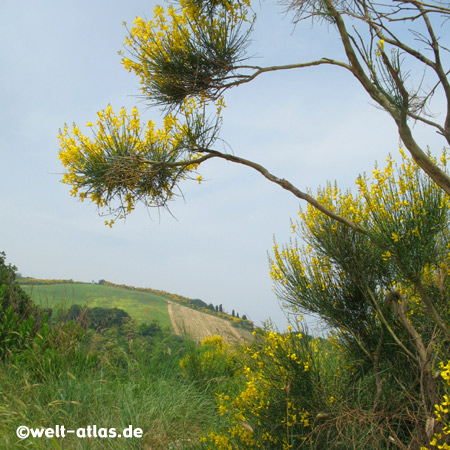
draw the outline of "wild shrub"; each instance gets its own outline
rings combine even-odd
[[[29,316],[35,309],[28,295],[24,292],[16,281],[16,267],[10,264],[6,264],[6,256],[4,252],[0,252],[0,313],[4,313],[7,308],[11,307],[21,320]]]
[[[86,345],[85,330],[75,322],[69,322],[67,323],[61,323],[56,326],[50,327],[47,323],[43,323],[38,334],[31,340],[21,352],[16,354],[13,361],[16,367],[27,372],[28,376],[36,382],[41,382],[45,380],[57,378],[59,376],[68,372],[76,374],[79,371],[84,371],[96,367],[98,363],[98,354],[94,352],[89,351]]]
[[[161,326],[159,321],[155,319],[150,323],[141,323],[138,331],[140,335],[145,336],[149,336],[154,337],[160,333],[162,332]]]
[[[305,443],[305,439],[311,434],[313,422],[317,414],[334,401],[334,396],[324,396],[324,388],[319,369],[327,370],[318,359],[320,340],[311,338],[303,331],[295,331],[289,326],[288,332],[283,334],[270,330],[262,331],[253,345],[246,350],[246,362],[243,369],[245,380],[243,387],[237,395],[222,393],[218,396],[219,413],[226,419],[227,427],[222,431],[212,431],[202,439],[211,449],[251,449],[255,448],[280,449],[297,448]]]
[[[6,263],[6,257],[4,252],[0,252],[0,361],[15,352],[19,351],[37,332],[42,322],[46,322],[47,318],[45,314],[32,304],[31,300],[27,294],[23,291],[16,281],[16,267]]]
[[[221,336],[215,335],[203,340],[199,346],[192,341],[187,349],[187,354],[180,362],[180,366],[183,374],[186,378],[195,382],[204,388],[211,386],[214,390],[222,382],[233,378],[237,372],[238,369],[236,356],[230,345],[226,344]]]
[[[35,321],[33,315],[24,320],[20,320],[19,315],[13,311],[13,307],[9,306],[3,313],[0,323],[0,360],[4,359],[23,348],[28,341],[35,335]],[[2,294],[1,289],[0,291],[0,297]]]
[[[318,191],[318,199],[333,211],[357,224],[364,232],[356,233],[348,227],[331,219],[312,207],[300,213],[301,222],[291,224],[306,245],[293,241],[280,248],[275,243],[271,271],[279,298],[295,314],[302,312],[317,316],[335,332],[334,340],[345,356],[349,383],[341,414],[328,421],[328,429],[320,428],[321,436],[329,436],[326,445],[350,445],[356,448],[388,448],[392,444],[416,447],[427,443],[435,405],[439,402],[441,388],[435,375],[439,361],[448,359],[450,272],[450,202],[448,196],[423,174],[417,164],[402,152],[402,159],[398,165],[388,156],[386,168],[375,167],[372,180],[364,174],[357,181],[359,193],[343,192],[330,184]],[[445,151],[438,165],[445,171],[446,157]]]
[[[432,438],[430,441],[429,446],[420,448],[420,450],[429,450],[430,448],[434,448],[446,450],[450,450],[449,440],[450,432],[450,361],[445,364],[442,362],[438,365],[441,370],[439,373],[443,381],[444,392],[438,404],[435,405],[434,418],[429,423],[429,428],[435,430]]]

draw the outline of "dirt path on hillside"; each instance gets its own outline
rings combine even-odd
[[[169,301],[168,302],[168,311],[173,328],[176,335],[181,335],[181,331],[179,328],[175,319],[175,316],[173,310],[173,303]]]
[[[250,331],[234,328],[228,320],[213,316],[181,305],[173,302],[168,302],[168,312],[176,335],[188,335],[194,340],[198,342],[202,341],[206,337],[217,335],[222,336],[227,343],[240,343],[249,342],[253,337]]]

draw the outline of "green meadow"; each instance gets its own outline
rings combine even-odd
[[[154,320],[158,320],[163,327],[167,326],[172,327],[168,311],[167,299],[162,296],[156,294],[105,285],[77,283],[64,283],[62,284],[30,285],[21,285],[25,292],[30,295],[34,303],[43,308],[68,308],[73,304],[77,304],[91,308],[96,307],[112,308],[116,307],[124,310],[134,319],[139,323],[148,323]]]

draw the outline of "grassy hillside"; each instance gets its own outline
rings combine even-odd
[[[43,284],[29,285],[23,284],[22,287],[26,292],[30,294],[34,302],[44,308],[54,308],[59,306],[68,307],[73,304],[86,305],[90,307],[100,307],[111,308],[116,307],[124,310],[133,318],[139,322],[150,322],[155,319],[159,321],[162,326],[167,326],[172,327],[168,311],[167,299],[162,296],[152,293],[133,290],[105,285],[76,283],[60,283],[56,284]]]
[[[247,320],[240,319],[223,312],[217,312],[208,308],[205,302],[198,299],[193,300],[179,295],[153,290],[149,288],[137,288],[103,281],[99,284],[75,282],[71,280],[55,280],[23,279],[19,282],[22,287],[31,297],[34,303],[44,308],[50,308],[57,309],[61,307],[67,309],[73,304],[90,307],[117,308],[124,310],[139,323],[150,323],[157,319],[162,327],[168,326],[175,334],[182,335],[187,332],[195,341],[200,342],[206,337],[216,334],[224,336],[227,342],[248,342],[252,337],[253,323]],[[170,313],[169,302],[173,305],[179,305],[178,314]]]

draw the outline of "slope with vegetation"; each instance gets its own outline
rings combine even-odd
[[[199,352],[200,347],[193,342],[181,339],[166,329],[159,327],[158,323],[137,325],[134,321],[124,320],[120,323],[103,323],[101,327],[90,328],[85,320],[86,314],[71,320],[70,315],[54,314],[51,318],[31,301],[15,280],[15,267],[5,264],[5,256],[0,254],[0,298],[2,306],[0,328],[0,432],[3,449],[23,449],[32,447],[36,449],[141,449],[196,448],[205,428],[217,426],[220,420],[215,413],[214,390],[200,389],[194,380],[183,374],[180,361],[188,355]],[[120,430],[132,426],[143,430],[143,438],[121,439],[89,438],[81,439],[72,434],[61,437],[19,439],[16,434],[17,427],[46,428],[64,424],[67,429],[85,428],[89,425]]]
[[[240,327],[232,326],[236,323],[211,315],[206,315],[200,311],[194,310],[180,304],[169,302],[168,308],[172,324],[177,335],[187,335],[195,341],[200,342],[209,336],[218,335],[222,336],[227,343],[249,343],[252,339],[252,334],[250,330]]]
[[[34,302],[41,307],[50,311],[67,310],[75,305],[82,306],[88,306],[90,310],[100,314],[100,308],[117,308],[126,312],[133,319],[140,323],[146,323],[157,321],[163,327],[169,327],[179,335],[187,332],[192,338],[199,342],[206,337],[216,334],[223,335],[229,342],[242,342],[250,340],[253,323],[246,319],[238,318],[211,308],[204,302],[198,299],[191,299],[178,295],[146,288],[137,288],[124,285],[119,285],[102,280],[97,284],[75,282],[71,280],[43,280],[31,278],[21,278],[20,284],[25,292],[29,293]],[[171,303],[176,312],[170,314],[168,308]]]
[[[74,303],[82,306],[111,308],[116,307],[124,310],[140,323],[156,319],[164,326],[171,326],[170,318],[167,309],[167,298],[150,292],[140,292],[104,284],[76,283],[61,283],[57,280],[20,279],[20,283],[24,291],[30,294],[34,302],[44,308],[68,308]]]

